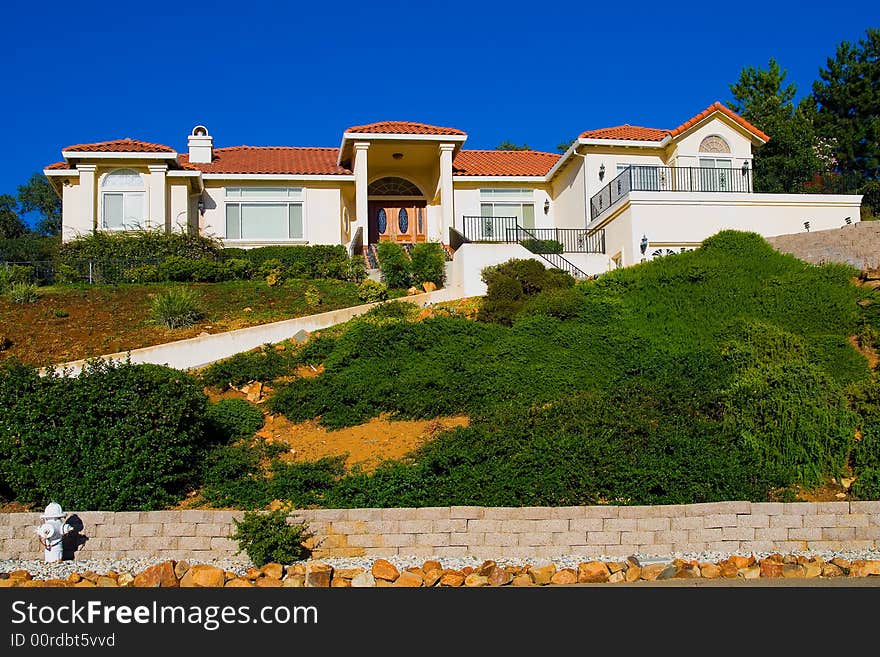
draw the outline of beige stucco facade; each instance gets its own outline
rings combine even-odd
[[[63,240],[94,231],[140,228],[197,232],[219,238],[227,245],[247,248],[271,244],[344,244],[351,248],[376,241],[375,209],[378,205],[411,206],[418,209],[419,240],[449,243],[452,229],[465,232],[465,217],[485,217],[494,195],[520,205],[520,219],[534,230],[567,229],[583,234],[604,231],[604,252],[593,247],[569,253],[571,263],[581,262],[592,273],[649,259],[657,248],[672,252],[697,246],[707,237],[724,228],[753,231],[769,236],[811,230],[831,228],[859,220],[860,196],[755,194],[752,190],[752,152],[767,136],[717,103],[673,131],[620,127],[583,133],[562,156],[530,152],[498,156],[489,151],[463,151],[466,135],[458,130],[392,122],[347,129],[339,149],[294,149],[287,147],[233,147],[216,150],[207,128],[198,125],[189,137],[187,154],[160,145],[121,141],[71,147],[63,152],[66,161],[45,169],[63,201]],[[242,213],[259,204],[292,204],[289,233],[257,238],[244,235]],[[628,187],[598,210],[594,199],[611,188],[622,171],[631,178],[636,172],[657,188]],[[707,173],[724,179],[722,189],[692,184]],[[398,196],[378,191],[386,181],[397,181],[405,194]],[[279,171],[278,156],[295,162],[289,172]],[[485,247],[493,259],[510,250]],[[120,226],[118,214],[139,220]],[[468,263],[485,260],[468,249]],[[114,175],[117,187],[107,188],[108,176]],[[472,265],[455,269],[473,276]]]

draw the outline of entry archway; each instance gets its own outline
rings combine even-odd
[[[426,242],[427,224],[427,203],[424,195],[417,185],[407,179],[397,176],[387,176],[374,180],[368,187],[368,242],[372,244],[382,241],[392,241],[404,243]]]

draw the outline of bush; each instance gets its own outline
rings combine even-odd
[[[125,282],[132,283],[137,283],[141,284],[157,282],[164,279],[157,265],[149,264],[143,264],[125,270],[122,277]]]
[[[487,292],[481,304],[477,319],[483,321],[511,325],[513,321],[522,311],[529,298],[543,291],[571,288],[575,282],[569,274],[555,269],[546,269],[540,262],[530,259],[513,259],[504,263],[483,269],[482,278],[487,285]]]
[[[172,287],[157,294],[152,302],[151,311],[153,321],[170,329],[174,329],[192,325],[201,319],[204,315],[200,298],[197,292],[184,287]]]
[[[39,301],[39,294],[36,285],[28,283],[15,283],[9,287],[6,294],[8,298],[12,303],[21,304],[30,304]]]
[[[365,320],[392,320],[403,321],[414,318],[418,313],[420,309],[417,305],[410,302],[398,300],[394,300],[379,304],[369,309],[360,319]]]
[[[356,255],[346,260],[343,270],[343,279],[351,282],[360,283],[365,280],[367,276],[366,265],[366,260],[364,256],[360,255]]]
[[[550,253],[563,254],[563,244],[556,240],[545,240],[533,238],[529,238],[521,241],[522,246],[528,250],[537,254]]]
[[[371,279],[365,279],[358,287],[358,298],[366,303],[372,303],[386,300],[388,297],[388,290],[386,286],[378,282]]]
[[[32,233],[28,233],[16,238],[0,239],[0,262],[46,262],[54,259],[60,244],[60,237],[46,237]]]
[[[263,414],[257,407],[242,399],[221,399],[214,403],[208,403],[206,418],[207,431],[214,441],[221,444],[225,444],[253,436],[263,425]]]
[[[78,377],[62,377],[49,370],[43,377],[33,368],[8,360],[0,365],[0,488],[5,487],[22,503],[40,505],[55,501],[72,509],[117,511],[160,509],[175,503],[196,480],[193,464],[200,461],[207,446],[204,418],[207,399],[197,378],[163,366],[97,361],[89,363]]]
[[[320,305],[322,302],[321,294],[317,287],[311,285],[306,288],[304,292],[304,299],[306,303],[310,308],[314,308]]]
[[[33,269],[31,267],[19,265],[0,265],[0,292],[5,291],[17,284],[27,284],[34,283]]]
[[[61,263],[72,264],[85,260],[107,261],[130,260],[162,260],[174,256],[190,260],[206,259],[215,260],[219,258],[221,243],[216,239],[198,234],[191,235],[184,232],[166,233],[162,230],[140,230],[114,233],[99,231],[78,237],[61,245],[58,254]]]
[[[432,282],[439,287],[444,287],[446,275],[446,254],[441,244],[437,243],[422,243],[414,245],[410,253],[411,263],[411,278],[413,283],[420,284],[427,282]]]
[[[245,552],[255,566],[260,567],[271,562],[283,564],[289,564],[307,557],[310,551],[303,544],[313,536],[305,522],[288,524],[287,511],[281,509],[268,513],[246,512],[241,520],[235,520],[235,529],[230,538],[237,541],[239,545],[238,553]]]
[[[572,319],[578,316],[585,308],[587,304],[586,299],[581,291],[576,288],[546,289],[525,302],[522,313],[524,315],[543,315],[565,320]]]
[[[224,389],[233,386],[240,386],[251,381],[269,382],[281,376],[288,374],[295,365],[295,358],[286,351],[278,351],[271,345],[266,345],[258,351],[247,352],[238,354],[226,359],[215,362],[201,372],[201,377],[205,385],[218,387]]]
[[[403,247],[393,242],[380,242],[377,248],[377,252],[382,281],[388,288],[406,288],[410,286],[412,280],[411,261]]]
[[[308,339],[300,348],[296,353],[295,359],[298,364],[309,365],[316,366],[324,362],[336,346],[337,339],[327,334],[313,334]]]
[[[291,246],[269,246],[250,249],[224,249],[224,256],[247,260],[259,269],[267,260],[277,261],[279,267],[286,271],[288,276],[294,278],[342,278],[347,270],[348,256],[345,247],[338,245],[293,245]],[[260,276],[265,277],[267,273]]]

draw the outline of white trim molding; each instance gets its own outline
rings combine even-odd
[[[202,173],[202,178],[208,180],[227,180],[231,181],[242,180],[255,180],[278,181],[284,180],[291,181],[342,181],[353,182],[356,177],[352,174],[234,174],[212,173]]]
[[[97,151],[62,151],[62,155],[66,160],[73,159],[87,160],[94,159],[131,159],[154,160],[177,160],[178,154],[175,152],[166,153],[146,152],[119,152]]]

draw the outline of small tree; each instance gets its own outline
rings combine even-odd
[[[504,140],[496,146],[495,150],[512,151],[526,151],[531,150],[528,144],[517,144],[508,140]]]
[[[0,239],[15,239],[27,233],[27,228],[21,220],[17,212],[17,203],[15,197],[5,194],[0,196]]]
[[[245,552],[255,566],[260,567],[268,563],[288,564],[309,556],[310,550],[304,546],[305,542],[315,535],[308,530],[307,523],[303,522],[291,524],[287,522],[288,512],[283,508],[268,513],[254,512],[246,512],[241,520],[234,520],[235,530],[230,537],[239,543],[238,553]]]
[[[377,251],[382,281],[388,288],[405,288],[410,285],[412,276],[410,259],[402,246],[393,242],[381,242],[377,247]]]
[[[23,213],[36,212],[40,214],[41,218],[36,230],[45,235],[55,235],[60,234],[62,225],[61,200],[44,174],[36,172],[31,177],[28,182],[18,188],[18,199]]]

